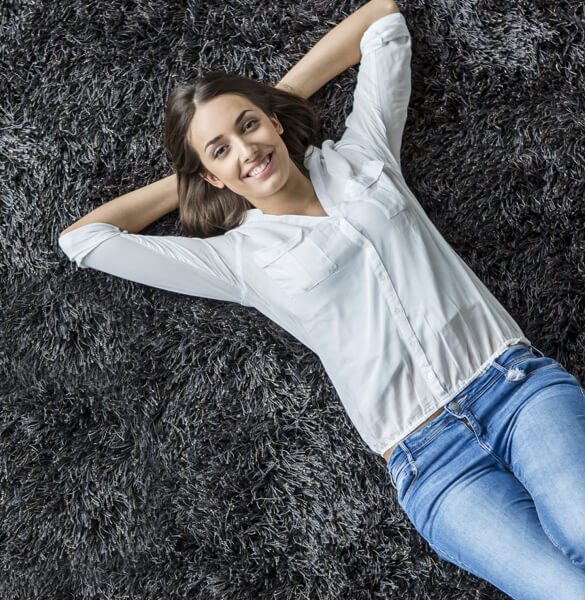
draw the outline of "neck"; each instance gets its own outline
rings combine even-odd
[[[248,199],[255,207],[260,209],[265,214],[281,215],[288,214],[314,216],[326,216],[311,181],[301,173],[295,163],[291,160],[290,174],[284,187],[280,190],[267,198],[253,199]]]

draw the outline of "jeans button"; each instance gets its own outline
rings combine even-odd
[[[452,401],[454,402],[450,402],[448,406],[453,411],[457,411],[460,409],[460,405],[458,402]]]

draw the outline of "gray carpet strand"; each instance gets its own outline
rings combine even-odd
[[[490,585],[441,560],[411,526],[398,505],[382,458],[367,451],[346,415],[317,356],[253,308],[161,291],[74,266],[60,251],[56,238],[62,229],[101,203],[172,173],[162,138],[163,109],[170,89],[213,67],[276,82],[323,34],[360,5],[355,1],[282,0],[217,2],[130,0],[125,2],[5,0],[0,4],[0,113],[2,326],[0,352],[0,599],[321,599],[505,599]],[[584,70],[585,58],[584,11],[582,1],[405,0],[399,4],[413,37],[412,94],[403,140],[402,163],[407,183],[447,240],[516,319],[532,341],[583,381],[585,350]],[[357,70],[351,67],[312,97],[324,116],[321,139],[339,137],[351,105]],[[180,234],[176,212],[151,225],[144,233]]]

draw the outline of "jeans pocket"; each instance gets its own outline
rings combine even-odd
[[[518,359],[507,365],[503,365],[506,372],[505,378],[507,382],[513,383],[522,381],[537,374],[538,373],[552,369],[556,369],[566,371],[564,367],[554,359],[550,357],[535,357],[532,355],[527,355]]]
[[[390,473],[392,485],[396,490],[399,504],[404,507],[412,491],[413,485],[418,477],[418,471],[415,464],[412,463],[405,457],[403,461],[397,467],[392,469]]]

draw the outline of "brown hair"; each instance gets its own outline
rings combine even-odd
[[[189,144],[187,138],[188,129],[198,105],[222,94],[231,93],[243,95],[270,117],[275,112],[284,129],[282,137],[291,158],[302,173],[308,177],[303,161],[307,146],[316,144],[320,121],[319,114],[311,104],[301,97],[277,88],[269,84],[247,78],[237,74],[213,71],[199,78],[193,84],[176,87],[170,94],[166,108],[164,128],[165,145],[171,156],[178,183],[179,209],[181,225],[186,235],[200,237],[218,235],[240,225],[246,211],[254,207],[247,199],[226,188],[216,188],[203,179],[199,174],[205,174],[205,169],[197,153]]]

